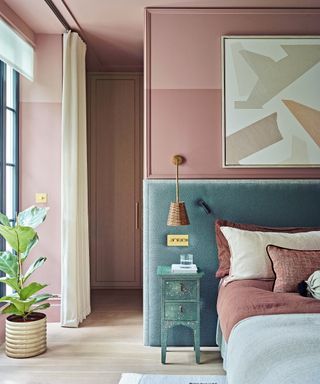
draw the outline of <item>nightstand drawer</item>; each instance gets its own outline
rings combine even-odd
[[[165,303],[165,317],[164,315],[165,320],[178,320],[193,321],[197,320],[197,303]]]
[[[178,281],[180,280],[168,281],[169,280],[165,281],[165,294],[164,296],[165,300],[192,300],[197,298],[197,281],[195,280],[190,281],[186,280],[184,280]]]

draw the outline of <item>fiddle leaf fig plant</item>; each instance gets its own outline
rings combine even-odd
[[[29,265],[25,271],[24,264],[31,251],[38,241],[38,235],[35,229],[45,220],[47,214],[48,208],[42,208],[33,206],[17,214],[16,222],[12,227],[8,218],[5,214],[0,213],[0,234],[9,244],[13,251],[0,251],[0,270],[6,275],[0,278],[0,282],[4,283],[13,289],[13,293],[0,298],[0,302],[5,302],[9,304],[3,308],[2,313],[20,316],[26,321],[29,315],[36,311],[42,310],[47,308],[51,305],[45,301],[55,296],[47,293],[37,293],[48,285],[35,282],[29,282],[31,275],[45,263],[47,257],[40,257]]]

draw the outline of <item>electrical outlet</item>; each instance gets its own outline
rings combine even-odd
[[[168,233],[167,238],[167,246],[188,247],[186,246],[189,246],[189,235],[177,235],[179,234],[169,235]]]
[[[47,193],[36,193],[35,199],[36,201],[36,203],[47,203]]]

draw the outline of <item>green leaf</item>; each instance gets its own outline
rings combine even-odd
[[[29,300],[22,300],[16,297],[12,296],[5,296],[1,298],[0,297],[0,302],[7,302],[13,304],[17,309],[19,311],[22,313],[24,313],[28,312],[30,307],[35,303],[35,299]]]
[[[11,278],[9,278],[5,276],[0,278],[0,282],[4,283],[11,287],[13,289],[17,291],[20,291],[20,288],[17,277]]]
[[[34,303],[34,300],[30,301],[26,301],[24,304],[24,312],[25,314],[30,312],[30,309]]]
[[[44,264],[44,262],[48,259],[45,257],[40,257],[34,262],[30,265],[27,271],[24,275],[23,282],[24,282],[29,278],[32,273]]]
[[[27,209],[19,213],[17,219],[17,223],[21,226],[26,226],[30,227],[35,228],[39,225],[45,220],[47,213],[49,209],[48,207],[40,207],[32,206]]]
[[[50,307],[50,303],[46,303],[42,304],[38,306],[32,308],[32,312],[34,312],[40,310],[45,309]]]
[[[27,247],[25,252],[21,253],[21,260],[24,261],[26,259],[30,252],[33,248],[38,242],[39,239],[37,233],[32,240],[30,242]]]
[[[35,293],[47,286],[47,284],[42,284],[34,282],[32,282],[32,283],[22,289],[19,294],[21,299],[22,300],[26,300]]]
[[[15,251],[18,251],[18,237],[16,232],[14,228],[1,225],[0,226],[0,233]]]
[[[24,315],[24,313],[18,310],[14,304],[9,304],[11,305],[5,306],[2,310],[2,314],[11,314],[20,315],[20,316]]]
[[[17,233],[19,242],[19,248],[18,252],[23,253],[27,250],[29,245],[37,235],[37,234],[32,227],[18,226],[16,226],[15,229]]]
[[[42,294],[34,296],[35,300],[35,304],[42,302],[49,299],[50,298],[57,297],[57,295],[48,294],[46,293],[47,294]]]
[[[13,278],[17,277],[18,273],[18,263],[17,256],[14,255],[10,252],[5,251],[7,252],[0,252],[0,270],[6,274],[11,278]]]
[[[26,300],[22,300],[18,298],[16,294],[12,294],[14,295],[6,296],[0,298],[0,302],[6,302],[14,305],[20,313],[20,314],[24,315],[30,312],[30,310],[31,306],[35,304],[35,298],[31,298]]]
[[[29,244],[33,239],[37,235],[33,228],[29,227],[19,226],[11,227],[7,227],[0,224],[0,233],[6,240],[10,245],[16,252],[21,253],[26,251]]]
[[[10,222],[7,216],[4,214],[0,212],[0,223],[4,225],[5,226],[10,226]]]

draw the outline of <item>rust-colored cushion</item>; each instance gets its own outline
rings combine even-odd
[[[307,280],[311,274],[317,270],[320,270],[320,250],[299,250],[284,248],[273,245],[267,245],[267,252],[272,263],[272,267],[276,277],[274,282],[273,291],[278,293],[293,292],[297,292],[297,284],[303,280]]]
[[[215,223],[216,240],[218,252],[218,257],[219,265],[218,269],[216,273],[216,277],[219,278],[229,275],[230,264],[230,260],[231,256],[229,247],[228,242],[219,228],[225,226],[245,230],[249,231],[272,232],[296,233],[303,232],[315,231],[320,229],[319,227],[266,227],[253,224],[236,223],[226,220],[218,219]]]

